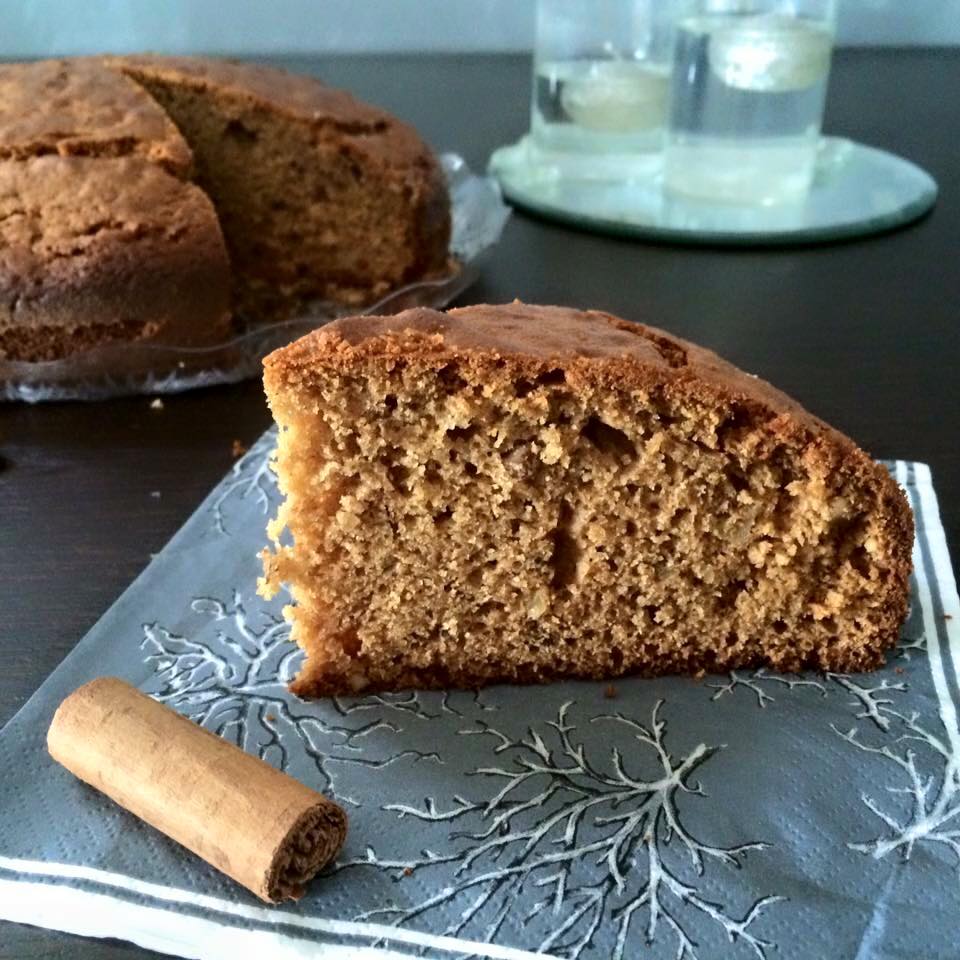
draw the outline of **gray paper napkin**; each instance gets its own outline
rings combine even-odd
[[[244,956],[345,958],[448,957],[664,958],[956,957],[960,951],[960,739],[956,662],[960,652],[960,609],[928,467],[899,461],[889,466],[908,493],[917,518],[911,615],[885,670],[863,676],[779,676],[759,670],[714,677],[557,684],[535,689],[503,686],[472,692],[412,693],[302,703],[284,689],[298,661],[276,603],[266,604],[254,594],[265,523],[278,498],[266,460],[274,438],[268,432],[217,487],[183,528],[0,734],[0,918],[90,935],[118,937],[184,957],[229,958]],[[94,676],[120,675],[194,720],[342,802],[352,823],[343,854],[295,905],[270,908],[52,763],[43,747],[47,726],[61,698]]]

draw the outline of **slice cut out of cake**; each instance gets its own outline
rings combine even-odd
[[[859,671],[880,666],[906,612],[913,526],[905,498],[888,473],[848,439],[763,381],[742,372],[710,352],[658,330],[597,312],[513,304],[340,320],[268,356],[264,384],[280,431],[275,465],[285,500],[273,524],[261,590],[269,597],[284,583],[294,599],[286,612],[306,660],[291,689],[306,696],[401,688],[472,687],[496,681],[537,682],[563,677],[610,678],[625,674],[693,673],[759,665],[781,670]]]
[[[279,319],[306,303],[320,299],[356,306],[369,304],[403,284],[449,273],[450,201],[439,163],[415,130],[388,113],[307,76],[259,65],[208,58],[145,56],[110,57],[107,62],[143,87],[170,116],[193,150],[197,180],[217,209],[234,270],[234,307],[243,317]]]

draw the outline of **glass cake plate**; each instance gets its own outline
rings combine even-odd
[[[487,255],[499,239],[510,214],[495,180],[473,174],[460,156],[450,153],[440,157],[451,197],[450,273],[445,276],[416,282],[394,290],[376,302],[359,308],[319,302],[295,317],[280,323],[252,327],[228,342],[200,349],[145,343],[116,342],[57,361],[29,362],[0,360],[0,400],[35,402],[81,399],[90,400],[133,394],[163,394],[234,382],[259,376],[264,355],[337,318],[354,313],[391,314],[413,306],[443,307],[477,280]]]
[[[621,236],[700,245],[782,245],[834,241],[882,232],[918,219],[934,205],[939,190],[934,179],[920,167],[896,155],[845,139],[826,137],[821,141],[815,178],[810,194],[798,202],[764,206],[741,205],[672,194],[662,188],[662,157],[652,155],[637,167],[631,180],[589,179],[582,171],[544,158],[526,136],[520,141],[493,152],[489,167],[511,203],[547,218],[586,229]]]

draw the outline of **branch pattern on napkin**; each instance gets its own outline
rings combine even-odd
[[[301,657],[281,616],[281,602],[264,603],[254,593],[266,520],[279,498],[268,461],[276,436],[269,431],[232,470],[168,547],[0,736],[0,770],[18,772],[0,779],[0,915],[129,939],[165,950],[162,915],[199,925],[184,941],[195,956],[221,956],[228,930],[255,931],[278,957],[306,937],[345,957],[360,948],[390,958],[415,955],[624,960],[637,956],[699,960],[717,955],[769,959],[823,955],[952,955],[960,913],[960,734],[957,722],[955,591],[927,468],[898,461],[893,467],[919,519],[910,616],[886,669],[870,675],[778,675],[760,669],[707,678],[619,679],[615,686],[574,681],[537,688],[498,686],[478,692],[410,692],[304,702],[286,691]],[[106,671],[125,677],[203,726],[340,800],[351,812],[351,830],[343,854],[298,904],[266,912],[177,847],[42,761],[41,733],[62,692]],[[109,897],[116,911],[68,910],[94,896]],[[934,910],[939,922],[917,925],[918,911]]]

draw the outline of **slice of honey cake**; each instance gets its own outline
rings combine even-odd
[[[266,597],[288,585],[293,638],[308,655],[291,689],[306,696],[409,687],[471,687],[491,682],[722,670],[763,664],[778,669],[864,670],[880,666],[906,612],[913,525],[905,497],[886,471],[849,440],[775,389],[689,342],[602,313],[516,304],[342,319],[272,354],[265,361],[265,388],[280,431],[275,465],[285,500],[269,530],[277,546],[264,554]],[[293,545],[279,545],[286,528]]]

